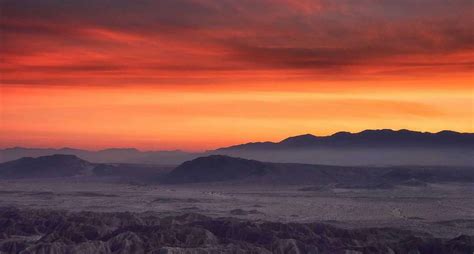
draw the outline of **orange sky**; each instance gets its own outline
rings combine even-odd
[[[473,132],[474,100],[472,76],[473,48],[473,5],[471,1],[399,1],[396,5],[390,0],[376,1],[294,1],[288,0],[236,1],[218,0],[114,1],[99,0],[87,4],[82,1],[36,0],[7,0],[1,2],[0,29],[0,146],[104,148],[109,147],[136,147],[142,149],[170,149],[203,150],[250,141],[279,140],[291,135],[307,133],[322,135],[340,131],[358,131],[377,128],[408,129],[427,131],[451,130]]]

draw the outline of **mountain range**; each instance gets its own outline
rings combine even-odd
[[[272,163],[220,155],[201,157],[185,162],[174,168],[159,168],[140,165],[102,164],[92,163],[81,159],[73,155],[53,155],[34,158],[27,157],[4,163],[0,163],[0,178],[27,178],[86,177],[115,177],[123,180],[153,183],[176,184],[203,183],[260,184],[304,185],[325,186],[349,188],[389,188],[399,185],[425,185],[429,183],[456,182],[460,183],[469,182],[474,182],[474,172],[472,167],[353,167],[318,165],[291,163]]]
[[[34,148],[14,147],[12,148],[0,149],[0,162],[3,162],[18,159],[24,157],[36,157],[57,154],[64,154],[73,155],[92,162],[99,163],[133,163],[148,164],[171,165],[177,165],[187,160],[195,158],[199,156],[199,153],[193,153],[176,150],[174,151],[143,151],[133,148],[113,148],[95,151],[71,148]]]
[[[396,131],[388,129],[380,130],[365,130],[359,133],[339,132],[329,136],[322,136],[320,137],[310,134],[301,135],[287,138],[279,142],[259,142],[243,144],[217,149],[219,151],[246,149],[284,149],[307,148],[326,148],[330,147],[339,148],[345,148],[349,147],[360,148],[383,147],[429,147],[458,148],[474,148],[474,133],[462,133],[451,131],[441,131],[436,133],[412,131],[403,129]]]
[[[385,129],[381,130],[367,130],[357,133],[339,132],[329,136],[316,136],[308,134],[290,137],[278,142],[256,142],[236,145],[198,153],[194,153],[182,151],[142,151],[132,148],[114,148],[96,151],[68,148],[52,149],[15,147],[0,150],[0,163],[25,157],[36,157],[57,154],[66,154],[78,156],[82,159],[97,163],[129,163],[171,165],[177,165],[186,161],[200,157],[215,154],[226,155],[269,162],[322,164],[351,166],[356,165],[363,166],[422,165],[469,166],[474,164],[474,133],[462,133],[451,131],[443,131],[435,133],[400,130],[396,131]]]

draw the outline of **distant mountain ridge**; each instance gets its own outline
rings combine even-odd
[[[0,162],[10,161],[24,157],[36,157],[57,154],[69,154],[94,163],[121,163],[167,165],[177,165],[196,158],[215,154],[231,156],[270,162],[318,164],[349,166],[360,166],[415,165],[474,166],[474,133],[463,133],[451,131],[442,131],[434,133],[405,130],[395,130],[383,129],[381,130],[366,130],[358,133],[338,132],[329,136],[317,136],[310,134],[301,135],[287,138],[277,142],[258,142],[236,145],[203,152],[167,151],[141,151],[134,148],[113,148],[95,151],[68,148],[52,149],[15,147],[15,148],[0,149]]]
[[[365,130],[359,133],[339,132],[329,136],[317,136],[310,134],[301,135],[287,138],[279,142],[256,142],[231,146],[217,149],[217,151],[249,149],[287,149],[304,148],[327,147],[334,147],[338,148],[343,147],[412,147],[436,146],[443,147],[474,148],[474,133],[463,133],[451,131],[441,131],[436,133],[412,131],[403,129],[399,130],[382,129],[380,130]]]
[[[179,164],[187,160],[198,157],[195,153],[186,152],[177,150],[173,151],[143,151],[133,148],[112,148],[95,151],[71,148],[34,148],[14,147],[12,148],[0,149],[0,162],[10,161],[24,157],[35,157],[46,156],[56,154],[61,154],[74,155],[85,160],[97,163],[132,163],[155,164],[170,164],[172,165]]]
[[[282,163],[295,163],[318,164],[345,166],[404,166],[408,165],[431,166],[474,166],[474,133],[462,133],[451,131],[442,131],[435,133],[401,130],[381,129],[383,130],[366,130],[358,133],[340,132],[327,136],[318,137],[311,134],[290,137],[278,142],[260,142],[243,144],[217,149],[214,153],[263,161]]]

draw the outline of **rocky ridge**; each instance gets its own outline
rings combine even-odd
[[[159,217],[149,213],[138,214],[126,212],[107,213],[54,211],[46,210],[21,210],[14,208],[0,208],[0,253],[170,253],[196,254],[205,253],[315,253],[431,253],[471,253],[474,249],[474,237],[463,235],[453,239],[434,238],[428,234],[404,230],[387,228],[343,229],[319,223],[286,223],[248,221],[231,218],[212,218],[197,214],[188,214],[179,216]]]

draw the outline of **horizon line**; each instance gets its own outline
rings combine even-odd
[[[445,129],[435,132],[416,130],[404,129],[406,128],[400,129],[381,128],[379,129],[366,129],[357,132],[341,131],[334,132],[331,134],[320,136],[311,133],[307,133],[296,135],[286,137],[277,141],[255,141],[245,142],[237,144],[233,144],[225,146],[212,148],[213,149],[197,150],[171,149],[167,149],[159,150],[161,149],[149,150],[141,149],[134,147],[107,147],[96,149],[85,148],[65,146],[57,147],[45,147],[37,146],[33,147],[19,146],[0,146],[0,149],[4,150],[11,149],[39,149],[64,150],[62,149],[80,150],[92,152],[97,152],[109,150],[135,150],[139,152],[174,152],[197,153],[208,152],[224,148],[255,143],[278,143],[287,139],[302,136],[306,136],[308,135],[322,138],[326,137],[330,137],[340,133],[359,134],[366,131],[386,131],[399,132],[404,131],[420,133],[425,134],[437,134],[445,132],[452,132],[460,134],[474,134],[474,132],[465,132]]]

